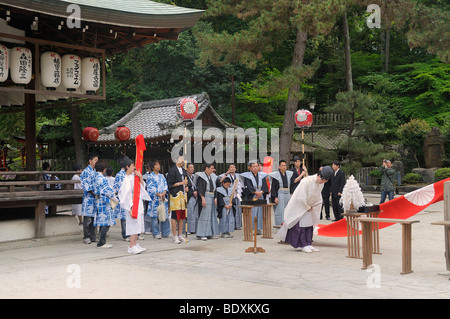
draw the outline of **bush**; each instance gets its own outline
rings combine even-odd
[[[436,170],[434,177],[435,178],[435,182],[437,182],[441,180],[443,180],[450,177],[450,168],[443,168]]]
[[[382,177],[382,173],[378,170],[374,170],[370,172],[369,175],[370,176],[376,178],[380,178]]]
[[[416,173],[410,173],[406,174],[403,181],[408,184],[414,184],[419,183],[423,181],[423,179],[421,175]]]

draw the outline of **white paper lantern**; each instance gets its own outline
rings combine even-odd
[[[41,55],[40,63],[41,69],[41,84],[49,90],[55,90],[61,83],[61,77],[62,61],[61,57],[58,53],[54,52],[46,52]]]
[[[9,51],[7,47],[3,45],[0,45],[0,82],[3,82],[7,80],[9,73],[9,64],[10,60],[9,55]]]
[[[76,91],[80,87],[82,70],[81,72],[81,59],[78,55],[68,54],[62,57],[62,80],[61,84],[65,87],[67,91],[72,92]]]
[[[15,47],[11,49],[10,66],[11,78],[14,83],[24,85],[28,84],[31,80],[32,76],[32,55],[30,50],[26,48],[22,47]]]
[[[99,89],[100,85],[100,61],[96,58],[91,57],[87,57],[82,59],[81,66],[81,70],[82,78],[81,85],[82,89],[86,91],[87,94],[95,94],[98,89]]]

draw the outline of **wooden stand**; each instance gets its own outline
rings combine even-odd
[[[412,233],[411,226],[414,223],[419,223],[418,219],[414,221],[408,220],[399,219],[381,218],[360,218],[359,220],[362,225],[362,238],[363,260],[363,269],[365,269],[372,264],[372,223],[377,223],[381,222],[388,223],[398,223],[402,225],[402,270],[401,274],[405,274],[412,273],[412,258],[411,231]]]
[[[271,211],[272,213],[272,206],[274,206],[274,204],[267,204],[263,206],[263,231],[262,238],[265,238],[272,239],[272,224],[271,222],[272,220],[271,215],[272,217]]]
[[[445,250],[446,268],[449,272],[450,270],[450,182],[445,182],[444,185],[444,221],[442,221],[431,223],[433,225],[443,225],[444,227]]]
[[[360,247],[360,241],[359,236],[360,234],[359,217],[364,216],[371,218],[377,218],[380,212],[376,211],[363,213],[359,213],[355,210],[351,210],[341,215],[346,216],[347,226],[347,232],[348,258],[361,258]],[[381,254],[380,250],[379,241],[379,230],[378,223],[372,223],[372,254]]]
[[[450,261],[449,263],[450,257],[448,244],[450,241],[450,221],[437,221],[439,222],[434,222],[430,224],[433,225],[442,225],[444,226],[445,234],[445,241],[446,245],[445,254],[447,269],[448,270],[450,271]]]
[[[265,253],[265,250],[263,248],[259,247],[257,247],[257,217],[255,217],[254,220],[254,246],[252,247],[247,248],[245,251],[247,253],[253,252],[255,254],[259,252],[264,253]]]
[[[241,205],[243,217],[244,241],[252,241],[253,234],[252,231],[252,218],[251,209],[255,207],[263,207],[263,231],[262,238],[266,238],[273,239],[271,232],[272,227],[271,220],[272,220],[271,215],[271,208],[275,204],[264,204],[262,205]],[[257,230],[255,226],[255,234]]]

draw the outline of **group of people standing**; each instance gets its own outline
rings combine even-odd
[[[161,166],[158,160],[152,160],[146,165],[147,171],[144,175],[137,171],[132,160],[125,156],[119,160],[121,170],[113,177],[108,178],[106,164],[98,159],[98,155],[90,155],[89,164],[80,174],[81,187],[84,192],[81,210],[83,217],[83,239],[86,244],[96,242],[98,248],[109,248],[113,246],[106,243],[106,235],[110,227],[115,225],[115,219],[121,220],[122,238],[130,242],[128,253],[136,254],[145,251],[137,241],[144,233],[152,235],[156,238],[171,237],[173,242],[177,244],[187,241],[187,235],[195,235],[198,240],[207,240],[220,237],[232,238],[234,230],[242,228],[242,212],[240,205],[242,200],[262,200],[274,204],[275,227],[280,228],[281,238],[295,247],[300,247],[309,252],[312,240],[312,228],[321,212],[323,200],[327,218],[329,219],[329,198],[331,193],[333,211],[337,220],[341,219],[342,208],[338,201],[345,183],[345,175],[340,169],[339,162],[333,162],[332,169],[328,166],[323,167],[317,174],[309,176],[306,168],[298,157],[294,157],[294,167],[288,170],[286,160],[280,160],[277,171],[267,174],[262,171],[263,164],[258,161],[249,161],[247,172],[237,174],[235,164],[229,164],[226,172],[217,176],[214,163],[203,164],[203,170],[196,172],[192,163],[185,165],[183,156],[179,156],[166,175],[160,172]],[[139,206],[137,218],[131,216],[135,175],[139,178],[141,185]],[[262,232],[262,207],[253,207],[252,218],[257,218],[257,234]],[[97,241],[95,228],[99,227]],[[300,210],[302,217],[298,217]]]
[[[81,211],[83,218],[83,239],[84,243],[89,244],[93,242],[97,242],[97,248],[112,248],[111,244],[106,243],[106,236],[110,227],[116,224],[115,218],[121,220],[122,232],[122,237],[131,243],[127,251],[134,254],[146,251],[137,242],[138,237],[143,231],[144,222],[143,219],[144,212],[143,201],[139,201],[138,214],[137,218],[132,218],[130,213],[133,205],[133,199],[134,177],[139,176],[143,187],[145,186],[142,176],[139,172],[135,170],[134,162],[127,157],[123,157],[119,162],[121,169],[116,175],[113,180],[107,178],[108,167],[104,162],[99,160],[97,155],[91,154],[88,159],[89,164],[81,173],[79,177],[83,193],[83,197]],[[151,200],[146,191],[141,193],[141,198],[147,200]],[[97,241],[96,227],[99,227]]]

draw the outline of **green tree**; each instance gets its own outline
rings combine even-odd
[[[400,126],[398,130],[398,133],[402,143],[407,148],[414,159],[417,166],[415,167],[421,167],[421,163],[424,163],[423,156],[423,148],[424,140],[426,136],[430,131],[430,127],[428,123],[424,120],[420,119],[413,119],[410,121]]]
[[[198,35],[199,43],[202,49],[199,61],[201,65],[211,61],[216,65],[223,65],[233,62],[239,62],[251,68],[256,68],[258,63],[262,63],[267,55],[294,35],[294,40],[291,49],[291,62],[288,67],[282,70],[283,77],[278,77],[277,88],[280,92],[288,88],[288,94],[280,140],[280,158],[289,158],[294,128],[294,115],[298,106],[298,102],[301,97],[300,88],[305,79],[311,77],[317,67],[317,64],[303,65],[308,38],[329,32],[342,11],[344,7],[344,1],[297,1],[291,0],[269,1],[262,0],[246,1],[221,0],[219,1],[208,1],[208,8],[206,16],[210,18],[225,16],[231,16],[242,21],[242,28],[234,33],[223,30],[212,32],[203,32]]]
[[[391,158],[397,155],[397,153],[385,148],[382,143],[376,143],[377,136],[381,134],[384,130],[384,125],[382,121],[382,113],[377,109],[375,104],[369,96],[359,91],[353,91],[341,92],[336,95],[336,102],[332,105],[325,108],[326,112],[342,115],[343,119],[340,123],[334,123],[327,129],[327,133],[331,136],[336,134],[337,130],[346,135],[337,143],[337,155],[344,158],[343,167],[348,173],[354,174],[362,167],[366,165],[375,165],[380,162],[384,158]],[[325,155],[320,150],[316,155],[320,158]]]

